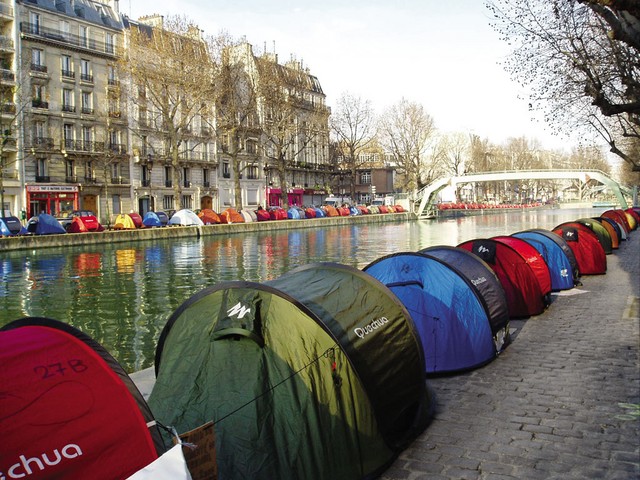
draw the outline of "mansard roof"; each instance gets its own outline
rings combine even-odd
[[[111,6],[105,3],[95,2],[91,0],[22,0],[23,5],[31,5],[54,12],[101,26],[113,29],[122,30],[123,26],[118,14],[113,10]]]

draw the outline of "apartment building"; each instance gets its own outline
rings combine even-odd
[[[17,40],[18,44],[15,67],[20,87],[20,109],[22,169],[25,195],[24,206],[28,217],[44,212],[63,217],[73,210],[83,209],[95,211],[101,221],[108,225],[111,216],[132,210],[129,150],[127,143],[127,121],[117,75],[117,60],[122,48],[122,28],[117,1],[97,2],[90,0],[20,0],[16,2]]]
[[[2,1],[0,5],[0,214],[4,216],[19,212],[20,200],[22,196],[21,175],[20,176],[21,166],[17,152],[17,118],[18,112],[16,101],[15,89],[17,85],[15,70],[16,58],[15,23],[15,10],[13,2]]]

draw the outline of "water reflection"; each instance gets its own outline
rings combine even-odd
[[[470,239],[512,233],[529,228],[551,228],[560,223],[582,217],[599,215],[601,210],[552,210],[525,212],[508,212],[447,220],[321,228],[303,228],[299,230],[210,237],[199,239],[140,242],[124,246],[106,245],[5,253],[0,260],[0,325],[24,316],[45,316],[68,322],[81,329],[101,343],[130,371],[152,365],[157,338],[170,314],[190,296],[205,287],[229,280],[238,280],[262,282],[273,279],[298,266],[316,262],[333,261],[360,268],[385,255],[402,251],[414,251],[438,244],[455,245]]]

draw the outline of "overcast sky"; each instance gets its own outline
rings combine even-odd
[[[193,20],[208,34],[217,34],[223,29],[236,38],[244,37],[261,51],[265,46],[278,54],[281,63],[292,57],[302,61],[319,80],[327,97],[328,105],[333,106],[345,90],[370,101],[379,113],[402,98],[422,104],[441,132],[475,133],[498,144],[511,137],[538,138],[546,149],[567,146],[567,140],[553,135],[541,122],[532,120],[524,93],[509,77],[501,65],[510,50],[489,25],[488,13],[482,0],[315,0],[179,0],[120,0],[120,11],[134,19],[149,14],[184,15]]]

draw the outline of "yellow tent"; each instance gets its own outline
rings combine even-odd
[[[135,224],[129,215],[125,214],[119,214],[116,218],[114,224],[114,229],[134,229],[136,228]]]

